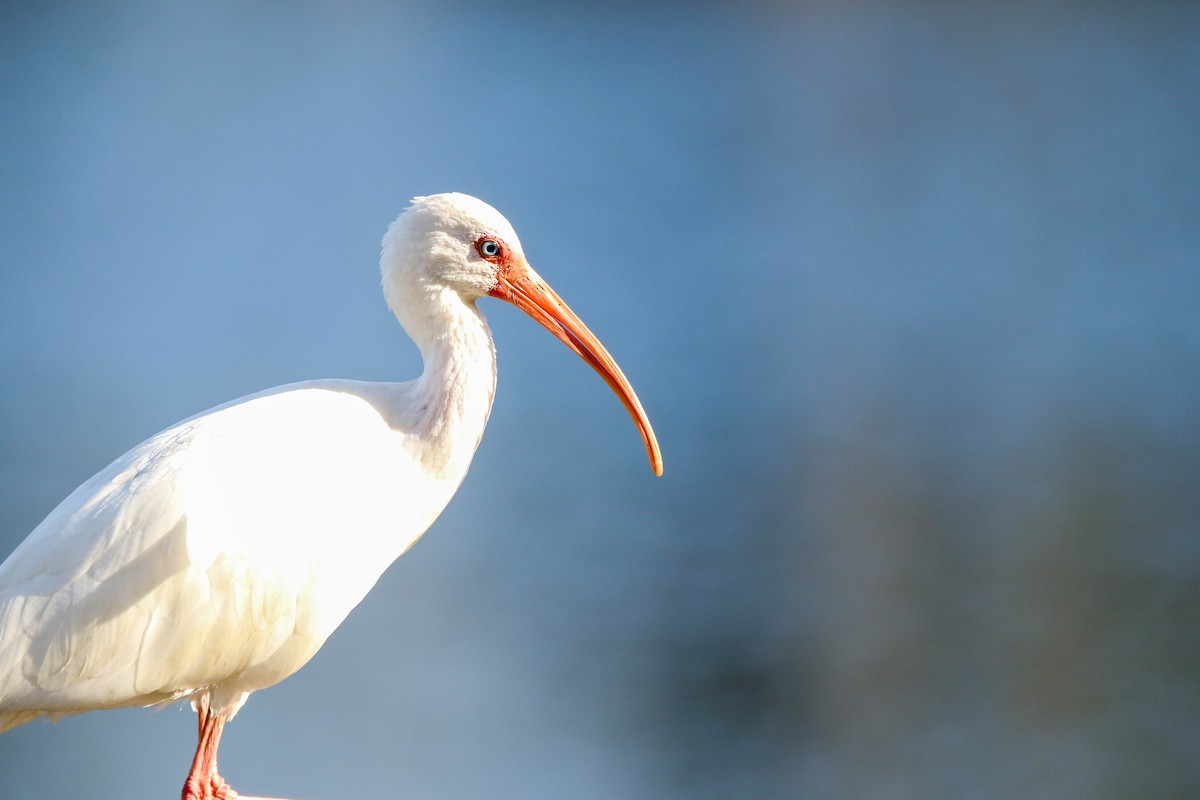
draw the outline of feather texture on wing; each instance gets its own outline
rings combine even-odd
[[[403,420],[389,419],[380,393],[405,391],[405,386],[323,381],[286,387],[234,402],[163,431],[121,457],[65,499],[0,567],[0,731],[42,714],[56,715],[89,709],[154,704],[208,691],[214,706],[235,713],[248,692],[276,683],[306,663],[387,566],[420,536],[448,500],[459,479],[441,488],[426,482],[424,493],[406,493],[403,487],[418,485]],[[312,417],[322,425],[304,427]],[[388,513],[401,506],[411,513]]]

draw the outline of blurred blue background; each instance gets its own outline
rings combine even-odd
[[[240,792],[299,798],[1144,798],[1200,795],[1200,6],[1195,4],[540,3],[3,4],[0,25],[0,549],[7,554],[63,496],[134,443],[201,409],[268,386],[320,376],[404,381],[421,370],[416,352],[387,312],[377,285],[378,239],[411,195],[454,190],[480,195],[510,217],[535,265],[607,344],[639,391],[664,445],[666,477],[653,480],[632,423],[597,376],[531,321],[503,303],[484,303],[500,348],[500,385],[490,426],[469,477],[447,512],[298,675],[252,697],[225,737],[221,770]],[[24,726],[0,737],[0,796],[176,797],[194,748],[194,715],[176,709],[107,712]]]

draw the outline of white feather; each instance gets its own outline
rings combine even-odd
[[[228,403],[173,426],[129,451],[66,498],[0,566],[0,732],[36,717],[192,698],[231,718],[252,691],[277,683],[304,665],[381,575],[433,523],[464,477],[489,415],[495,384],[495,355],[488,327],[474,304],[491,266],[467,256],[473,236],[493,230],[504,218],[472,198],[436,197],[417,200],[390,233],[381,262],[386,295],[408,304],[400,320],[423,353],[426,370],[417,381],[393,385],[327,379],[282,387]],[[462,243],[450,278],[436,264],[414,257],[449,228]]]

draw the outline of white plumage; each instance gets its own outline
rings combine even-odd
[[[236,714],[250,693],[278,682],[305,664],[393,561],[413,544],[440,513],[463,480],[490,413],[496,378],[495,346],[475,300],[490,294],[523,308],[591,364],[619,394],[640,428],[655,471],[661,473],[661,457],[648,422],[632,390],[602,346],[528,266],[512,226],[493,208],[469,196],[450,194],[415,199],[384,236],[381,268],[387,301],[420,350],[426,367],[418,380],[393,385],[325,379],[279,387],[225,404],[173,426],[129,451],[74,492],[0,565],[0,732],[40,716],[190,699],[201,714],[201,738],[184,797],[234,797],[216,773],[216,747],[222,724]]]

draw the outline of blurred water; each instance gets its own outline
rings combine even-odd
[[[515,223],[532,261],[616,354],[648,408],[665,449],[667,477],[651,480],[631,424],[594,375],[534,325],[500,303],[486,307],[501,350],[501,385],[488,434],[461,493],[429,535],[394,567],[312,663],[284,684],[255,695],[228,732],[222,770],[240,791],[294,797],[1168,797],[1200,793],[1200,423],[1200,14],[1194,5],[726,4],[633,6],[460,4],[212,5],[3,6],[0,27],[0,552],[11,550],[66,493],[133,443],[193,412],[265,386],[320,376],[408,379],[420,366],[377,294],[377,240],[410,195],[459,189],[491,201]],[[129,710],[26,726],[0,737],[0,796],[175,796],[194,746],[191,712]]]

